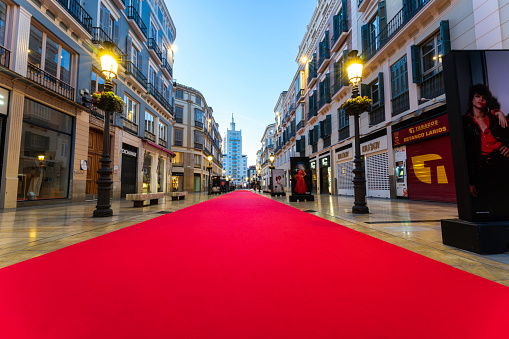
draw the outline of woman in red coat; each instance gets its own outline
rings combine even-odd
[[[299,165],[298,168],[299,166],[298,172],[296,176],[296,181],[295,192],[298,194],[305,194],[308,190],[305,180],[306,173],[304,169],[305,169],[303,165]]]

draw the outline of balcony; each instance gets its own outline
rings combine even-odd
[[[123,11],[126,7],[125,2],[125,0],[112,0],[112,1],[116,6],[119,9]]]
[[[65,24],[74,31],[79,32],[80,31],[86,35],[92,34],[92,17],[84,10],[79,1],[75,0],[56,0],[55,2],[51,1],[46,1],[44,4],[56,15],[60,13],[66,13],[61,10],[62,6],[68,14],[77,22],[75,23],[71,20],[65,21]],[[57,3],[60,5],[58,7]]]
[[[166,148],[167,148],[167,141],[160,138],[158,143],[159,145],[160,146]]]
[[[317,153],[318,151],[318,143],[316,143],[312,145],[312,154]]]
[[[3,47],[1,45],[0,48],[0,66],[7,68],[9,68],[10,64],[10,56],[11,52]]]
[[[195,120],[195,127],[197,127],[201,129],[203,129],[203,122],[199,121],[200,120]]]
[[[309,89],[313,86],[317,79],[317,71],[314,62],[311,62],[309,65],[308,85],[308,89]]]
[[[161,51],[160,50],[154,38],[149,38],[148,41],[148,49],[149,53],[154,60],[155,62],[156,60],[157,65],[162,65],[162,60],[163,60]]]
[[[149,140],[155,143],[156,142],[156,138],[155,134],[154,134],[151,132],[147,130],[145,130],[145,139]]]
[[[181,140],[174,140],[174,146],[181,146],[183,145],[183,141]]]
[[[345,86],[344,83],[343,79],[342,81],[343,75],[341,74],[335,81],[333,85],[331,87],[332,96],[332,100],[335,100],[338,95],[339,94],[341,89]]]
[[[375,104],[377,105],[372,105],[371,109],[369,113],[369,125],[372,126],[376,125],[384,121],[385,121],[385,105],[381,104]]]
[[[203,144],[195,142],[194,144],[194,148],[197,149],[198,149],[202,150],[203,148]]]
[[[308,113],[307,119],[308,121],[312,119],[313,117],[317,115],[317,111],[316,108],[309,108]]]
[[[75,89],[73,87],[57,78],[42,70],[37,67],[29,62],[28,61],[27,72],[26,77],[32,81],[51,91],[64,97],[74,102]]]
[[[115,52],[118,55],[122,55],[124,54],[122,50],[117,46],[109,36],[102,28],[98,27],[93,27],[92,30],[92,44],[96,45],[96,47],[103,47],[105,43],[109,43],[114,45]]]
[[[296,131],[299,131],[300,129],[305,127],[305,122],[306,121],[302,120],[297,124],[296,129]]]
[[[345,125],[347,126],[344,126],[338,130],[338,140],[339,142],[344,140],[350,137],[350,130],[349,125]]]
[[[299,89],[301,90],[297,90],[296,93],[295,102],[298,103],[299,103],[300,100],[303,99],[304,95],[304,89]]]
[[[138,135],[138,125],[135,123],[131,121],[126,118],[124,118],[123,125],[123,129],[128,132],[136,136]]]
[[[321,52],[318,62],[318,73],[322,73],[326,68],[329,62],[330,58],[330,49],[324,49],[322,54]]]
[[[296,107],[295,103],[292,103],[289,108],[289,117],[291,117],[291,116],[295,111]]]
[[[324,108],[326,108],[331,102],[331,98],[329,93],[325,93],[322,97],[321,96],[318,105],[318,113]]]
[[[135,82],[137,89],[144,92],[146,90],[147,86],[147,80],[145,76],[143,74],[132,62],[128,61],[123,61],[123,65],[125,69],[125,74],[126,78],[131,78]]]
[[[149,95],[148,99],[150,99],[150,95],[154,100],[152,100],[154,104],[160,108],[161,110],[165,110],[170,114],[168,115],[173,116],[173,108],[168,102],[157,90],[153,85],[153,84],[149,83],[148,85],[147,83],[147,95]]]
[[[130,27],[131,27],[141,41],[142,42],[146,42],[147,40],[147,28],[139,15],[137,11],[133,6],[129,6],[128,9],[128,16],[127,16]]]
[[[418,103],[422,103],[424,100],[421,99],[431,99],[436,98],[441,95],[445,93],[445,88],[443,78],[443,72],[441,71],[427,78],[419,84],[421,101]]]
[[[161,69],[163,73],[164,73],[167,78],[172,78],[172,68],[170,64],[168,63],[166,58],[163,58],[162,61]]]
[[[340,21],[339,27],[338,27],[336,31],[333,32],[333,35],[331,39],[331,43],[332,49],[331,49],[333,53],[338,51],[345,41],[348,34],[347,26],[346,22]]]
[[[409,109],[410,108],[409,99],[409,92],[407,89],[407,91],[400,94],[399,95],[392,98],[392,116],[395,116]]]
[[[323,139],[323,145],[322,149],[325,149],[331,146],[331,137],[330,135],[324,138]]]
[[[369,44],[365,50],[364,49],[361,56],[366,62],[369,60],[383,47],[423,8],[432,0],[410,0],[381,31]],[[366,0],[364,1],[368,2],[370,1]]]

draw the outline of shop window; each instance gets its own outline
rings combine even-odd
[[[18,201],[30,200],[68,198],[70,166],[73,118],[56,110],[29,99],[25,99],[22,129],[22,135],[20,153],[17,196]]]
[[[157,191],[160,192],[164,192],[164,159],[161,157],[158,158],[157,173]]]
[[[143,185],[142,183],[143,189],[143,193],[151,193],[151,181],[152,155],[149,153],[145,153],[143,167]]]

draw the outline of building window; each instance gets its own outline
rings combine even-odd
[[[196,104],[201,106],[201,98],[197,96],[196,97]]]
[[[422,45],[421,44],[422,66],[422,79],[425,80],[438,73],[442,70],[442,57],[443,53],[442,46],[442,40],[440,34],[438,34],[431,38]]]
[[[379,16],[377,14],[368,24],[368,38],[370,43],[375,43],[375,47],[374,48],[375,50],[379,48],[379,41],[377,38],[380,32]]]
[[[391,73],[392,95],[393,98],[398,96],[408,91],[408,80],[407,61],[407,57],[405,56],[397,62],[391,66]]]
[[[177,89],[175,93],[175,97],[179,99],[184,99],[184,95],[182,90]]]
[[[167,140],[167,125],[161,122],[159,122],[159,138],[165,141]]]
[[[22,201],[27,200],[48,199],[67,198],[69,186],[71,150],[72,134],[74,122],[72,117],[25,97],[19,166],[17,200]]]
[[[175,118],[177,123],[183,123],[183,107],[175,106]]]
[[[197,168],[201,168],[201,155],[194,154],[194,167]]]
[[[147,131],[153,134],[155,133],[154,130],[154,117],[153,115],[146,111],[145,114],[145,131]]]
[[[126,119],[135,124],[137,124],[138,110],[139,104],[128,96],[124,94],[124,101],[125,105],[124,110],[124,115]]]
[[[200,110],[195,108],[195,126],[203,128],[203,111]]]
[[[32,25],[30,28],[30,33],[28,55],[28,62],[67,84],[71,84],[71,53],[65,49],[62,45],[52,39],[45,33]],[[42,60],[44,60],[44,65],[42,65]],[[43,45],[46,48],[43,50]]]
[[[0,1],[0,46],[5,46],[6,24],[7,5],[4,2]]]
[[[175,153],[175,157],[172,158],[172,164],[175,166],[183,166],[183,152],[173,152]]]
[[[379,85],[378,78],[370,84],[369,85],[370,97],[372,101],[372,104],[373,106],[378,105],[379,101],[380,101],[379,90]]]
[[[183,129],[174,128],[174,146],[182,146],[183,144]]]

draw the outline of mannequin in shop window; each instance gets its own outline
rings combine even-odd
[[[39,156],[39,162],[34,162],[32,166],[27,168],[30,169],[30,173],[28,174],[27,183],[27,191],[26,196],[28,200],[34,200],[40,196],[40,192],[43,180],[44,180],[45,176],[46,169],[43,163],[44,160],[44,156]]]

